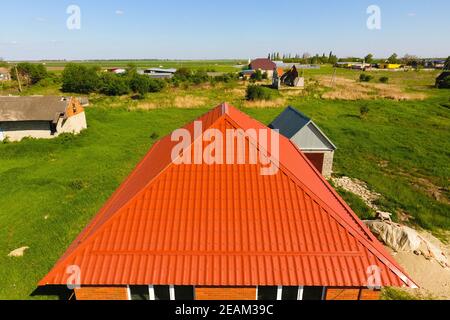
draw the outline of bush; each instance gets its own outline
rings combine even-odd
[[[252,74],[251,79],[255,81],[259,81],[263,80],[263,75],[261,71],[262,70],[256,70],[256,72]]]
[[[268,88],[256,85],[251,85],[247,87],[246,94],[246,98],[248,101],[265,100],[270,100],[274,99],[274,98],[278,92]]]
[[[118,96],[127,94],[130,92],[130,88],[129,83],[125,77],[111,73],[107,73],[101,76],[101,83],[100,92],[107,95],[112,96]]]
[[[367,75],[363,73],[360,76],[359,80],[361,81],[359,82],[369,82],[374,78],[370,75]]]
[[[157,79],[151,79],[149,78],[147,90],[150,92],[154,93],[155,92],[159,92],[164,89],[165,85],[165,82],[161,80]]]
[[[361,105],[360,112],[360,118],[363,119],[366,117],[370,110],[368,106],[367,105],[363,105],[362,107]]]
[[[385,76],[381,77],[379,80],[380,82],[385,84],[389,82],[389,78]]]
[[[137,93],[143,96],[149,91],[149,80],[148,76],[144,75],[140,75],[136,73],[134,73],[131,78],[129,84],[131,90],[135,93]]]
[[[437,87],[440,89],[450,89],[450,75],[448,75],[441,80],[437,81]]]
[[[62,74],[62,92],[71,92],[75,93],[88,94],[94,92],[99,89],[100,83],[100,79],[98,75],[95,67],[86,67],[82,65],[70,63],[65,68]]]

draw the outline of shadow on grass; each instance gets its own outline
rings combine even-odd
[[[43,299],[48,298],[60,300],[71,300],[73,297],[73,290],[68,289],[67,286],[42,286],[44,287],[39,287],[33,291],[30,295],[32,297],[37,297]]]

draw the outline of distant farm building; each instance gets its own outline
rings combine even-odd
[[[394,70],[402,68],[403,66],[402,64],[386,63],[380,63],[382,64],[378,64],[378,68],[381,69],[385,69]]]
[[[0,68],[0,81],[7,81],[11,80],[11,78],[9,70],[6,68]]]
[[[360,70],[366,70],[372,68],[372,65],[367,63],[357,62],[337,62],[335,65],[336,67],[349,69]]]
[[[259,58],[250,62],[249,67],[252,70],[256,71],[260,70],[263,73],[267,73],[270,79],[271,78],[272,78],[274,74],[274,70],[277,70],[277,66],[274,62],[269,59],[265,58]]]
[[[292,107],[287,107],[269,126],[270,128],[279,130],[280,134],[289,139],[300,148],[306,156],[323,176],[327,178],[331,177],[333,167],[334,153],[337,148],[333,143],[310,118]]]
[[[424,63],[425,68],[443,69],[444,69],[446,61],[444,60],[426,60]]]
[[[108,72],[116,74],[123,74],[127,72],[127,70],[123,68],[110,68],[112,69],[108,69]]]
[[[151,68],[150,68],[138,71],[141,74],[146,75],[152,78],[157,79],[168,79],[172,78],[177,71],[177,69],[173,69]]]
[[[62,133],[78,133],[87,128],[85,113],[83,108],[77,99],[73,98],[49,97],[0,97],[0,141],[7,139],[10,141],[19,141],[26,137],[48,139],[56,137]]]

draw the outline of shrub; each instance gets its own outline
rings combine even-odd
[[[256,70],[256,72],[252,74],[251,79],[255,81],[261,81],[263,79],[263,75],[261,71],[262,70]]]
[[[264,72],[262,75],[262,79],[265,80],[267,80],[269,77],[267,72]]]
[[[268,88],[256,85],[251,85],[247,87],[246,94],[246,98],[248,101],[263,100],[271,100],[275,97],[278,92]]]
[[[368,106],[366,105],[364,105],[360,107],[360,118],[363,119],[366,117],[370,110]]]
[[[105,73],[107,74],[102,75],[100,92],[107,95],[112,96],[118,96],[127,94],[130,92],[130,88],[129,83],[125,77],[118,75],[110,73]]]
[[[359,80],[361,81],[359,82],[369,82],[374,78],[370,75],[367,75],[363,73],[360,76]]]
[[[437,87],[440,89],[450,89],[450,73],[449,75],[440,80],[437,81]]]
[[[148,79],[148,86],[147,88],[148,92],[153,92],[151,93],[158,92],[159,92],[164,89],[165,85],[165,82],[161,80],[157,79]]]
[[[99,88],[100,84],[100,79],[98,75],[95,67],[86,67],[82,65],[70,63],[65,68],[62,74],[62,92],[69,92],[87,94],[94,92]]]
[[[198,70],[190,76],[189,81],[193,83],[198,85],[199,84],[204,83],[209,81],[209,77],[206,71],[202,70]]]
[[[381,77],[379,80],[380,82],[385,84],[389,82],[389,78],[385,76]]]
[[[140,75],[136,73],[133,73],[129,83],[130,89],[135,93],[137,93],[143,96],[149,91],[149,80],[150,80],[147,76],[143,75]]]

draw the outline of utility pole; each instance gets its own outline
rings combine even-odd
[[[19,87],[19,92],[22,92],[22,88],[20,79],[17,68],[17,65],[15,65],[15,69],[16,77],[18,81]]]
[[[337,70],[337,69],[335,66],[331,82],[331,87],[334,87],[335,83],[336,76]]]

